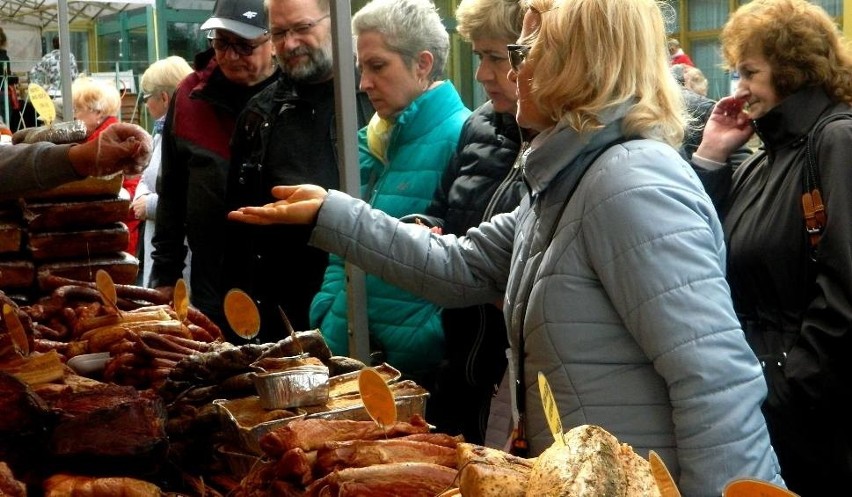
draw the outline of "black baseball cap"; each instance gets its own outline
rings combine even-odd
[[[201,31],[217,29],[229,31],[242,38],[251,40],[260,37],[268,32],[268,22],[263,0],[217,0],[212,16],[200,27]]]

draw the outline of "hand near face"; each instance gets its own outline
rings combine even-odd
[[[327,194],[325,189],[316,185],[306,184],[302,185],[277,186],[272,189],[272,194],[278,201],[257,207],[253,206],[242,207],[235,211],[231,211],[228,215],[228,219],[249,224],[263,225],[278,224],[310,224],[314,222]]]
[[[732,96],[722,98],[717,102],[705,126],[702,141],[695,153],[701,157],[719,162],[725,162],[732,153],[743,146],[751,137],[754,131],[751,125],[751,119],[745,108],[746,101]]]

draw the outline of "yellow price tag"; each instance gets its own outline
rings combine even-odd
[[[367,412],[377,425],[384,428],[393,425],[397,419],[397,410],[394,396],[388,386],[383,377],[373,368],[365,368],[360,371],[358,378],[359,392]]]
[[[545,415],[550,429],[556,443],[560,446],[565,446],[563,429],[560,416],[556,402],[549,384],[546,378],[542,372],[538,372],[538,382]]]
[[[56,109],[52,100],[44,88],[35,83],[31,83],[27,86],[30,101],[37,113],[40,119],[49,127],[56,117]]]
[[[732,481],[727,484],[723,491],[723,497],[798,497],[798,495],[774,484],[760,480],[744,478]]]

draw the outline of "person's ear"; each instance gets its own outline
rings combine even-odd
[[[432,53],[424,50],[418,54],[417,63],[417,74],[419,78],[428,79],[430,74],[431,74],[434,62],[434,57]]]

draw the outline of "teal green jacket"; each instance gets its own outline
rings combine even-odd
[[[388,164],[384,164],[370,152],[367,143],[366,127],[359,131],[359,154],[362,197],[374,207],[396,217],[423,212],[429,203],[456,148],[462,126],[470,112],[463,104],[451,82],[446,81],[416,99],[399,115],[389,141],[387,152]],[[444,356],[444,340],[439,307],[385,282],[369,274],[366,278],[366,303],[372,348],[384,351],[386,361],[404,373],[413,374],[434,368]],[[313,300],[310,311],[311,325],[320,329],[333,353],[337,355],[348,355],[347,294],[343,260],[336,256],[331,256],[321,289]]]

